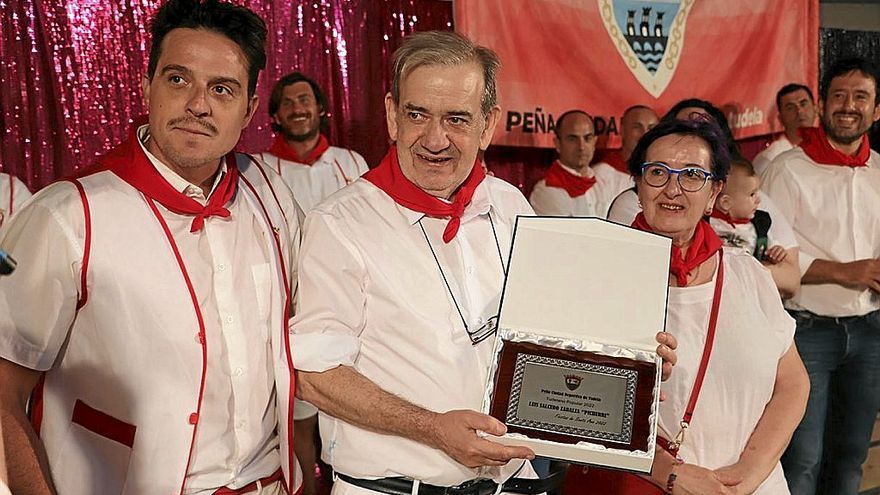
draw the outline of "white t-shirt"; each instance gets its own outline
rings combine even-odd
[[[613,199],[622,191],[633,186],[631,177],[616,170],[608,164],[600,163],[586,169],[590,175],[596,178],[596,182],[585,194],[572,198],[563,188],[546,186],[544,178],[536,184],[529,198],[529,202],[538,215],[561,216],[595,216],[604,218]],[[560,164],[569,174],[578,175],[575,171],[570,168]]]
[[[311,165],[298,163],[281,159],[268,152],[264,152],[260,156],[270,169],[280,174],[283,180],[293,192],[296,200],[302,210],[306,213],[329,196],[338,190],[353,182],[367,171],[368,167],[363,157],[352,150],[331,146]]]
[[[800,248],[799,259],[801,274],[806,272],[816,258],[840,262],[880,258],[880,155],[871,150],[867,167],[852,167],[817,164],[799,147],[779,155],[766,173],[763,187],[792,226]],[[785,302],[788,308],[807,310],[820,315],[838,317],[863,315],[880,308],[880,298],[869,289],[859,290],[832,284],[804,284],[797,295]]]
[[[480,410],[492,352],[492,338],[473,346],[456,308],[456,302],[471,332],[477,330],[498,312],[515,216],[534,214],[519,190],[498,178],[486,177],[465,209],[457,235],[447,245],[441,238],[449,219],[428,217],[397,204],[384,192],[363,178],[337,193],[307,214],[301,253],[297,314],[293,321],[291,346],[297,369],[319,373],[342,365],[351,366],[384,390],[431,411],[443,412],[456,409]],[[512,461],[504,469],[478,470],[467,468],[439,450],[402,437],[372,432],[323,413],[319,414],[324,458],[338,472],[357,478],[405,476],[435,485],[452,486],[479,476],[500,479],[513,474],[523,461]],[[443,280],[440,270],[450,284],[452,296]]]
[[[10,174],[0,173],[0,228],[4,225],[15,212],[19,210],[26,200],[31,197],[31,193],[22,181]]]
[[[685,461],[710,469],[717,469],[737,462],[773,394],[779,360],[793,344],[795,322],[784,310],[770,274],[752,256],[724,251],[724,282],[714,345],[696,407],[679,454]],[[692,391],[705,343],[715,284],[714,277],[712,282],[692,287],[669,287],[667,328],[678,340],[678,361],[669,380],[660,386],[668,398],[660,404],[659,428],[664,438],[671,439],[676,435]],[[769,477],[755,493],[766,495],[789,494],[781,467],[778,463]]]
[[[756,172],[759,176],[763,176],[766,170],[773,160],[782,153],[794,148],[794,145],[789,141],[787,137],[783,134],[755,157],[753,161],[753,166]]]

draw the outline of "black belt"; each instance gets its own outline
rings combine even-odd
[[[498,484],[490,479],[474,479],[455,486],[438,486],[420,482],[417,495],[493,495],[497,490]],[[363,479],[355,478],[336,472],[338,478],[352,485],[362,488],[391,495],[413,495],[413,480],[402,477],[392,477],[376,479]],[[505,492],[535,495],[552,490],[561,485],[566,473],[564,468],[553,473],[546,478],[531,479],[523,478],[511,478],[503,483],[501,491]]]
[[[803,310],[787,310],[795,319],[799,318],[808,319],[824,323],[833,323],[838,325],[852,322],[853,321],[865,318],[872,314],[874,312],[870,312],[863,315],[849,316],[835,317],[818,315],[809,311]]]

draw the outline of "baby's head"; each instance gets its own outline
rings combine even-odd
[[[760,182],[751,163],[743,158],[738,158],[731,161],[730,170],[722,190],[716,202],[716,209],[728,215],[735,220],[748,220],[752,219],[760,203],[758,192],[760,186]]]

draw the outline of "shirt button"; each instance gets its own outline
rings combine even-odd
[[[196,336],[195,334],[195,339],[196,343],[200,344],[204,344],[205,343],[204,334],[200,332],[197,332]]]
[[[226,317],[226,322],[228,323],[232,323],[234,320],[233,315],[232,317],[231,315]]]
[[[471,266],[467,268],[467,272],[469,275],[473,275],[475,271],[474,267],[472,266]]]
[[[198,421],[199,417],[197,413],[191,413],[189,417],[189,423],[192,425],[196,425]]]
[[[241,429],[243,429],[246,425],[246,421],[244,420],[239,420],[236,424],[236,428]]]
[[[223,265],[222,263],[218,265],[217,268],[218,271],[224,271],[226,267],[224,263]]]
[[[233,371],[233,375],[236,376],[240,376],[244,374],[244,371],[242,367],[236,367]]]

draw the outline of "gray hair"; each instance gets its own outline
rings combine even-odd
[[[485,116],[497,105],[496,74],[500,66],[500,59],[494,51],[486,47],[478,45],[458,33],[447,31],[427,31],[412,34],[406,37],[401,45],[395,52],[393,58],[393,79],[391,93],[394,102],[399,104],[400,81],[418,67],[429,65],[440,65],[453,66],[475,61],[479,63],[483,70],[484,90],[481,100],[481,110]]]

